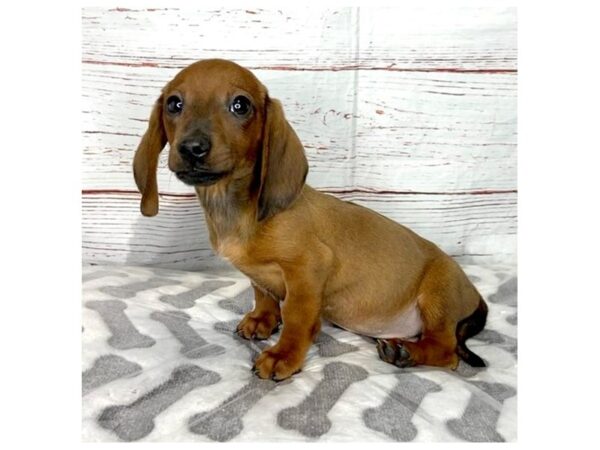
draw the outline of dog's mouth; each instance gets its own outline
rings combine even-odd
[[[215,183],[225,176],[227,172],[213,172],[201,170],[191,170],[187,171],[179,171],[175,172],[177,178],[186,184],[194,186],[200,185],[203,186],[207,186]]]

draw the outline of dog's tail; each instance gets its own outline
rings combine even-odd
[[[480,301],[478,307],[472,314],[458,323],[456,329],[457,345],[456,352],[460,358],[473,367],[485,367],[486,365],[482,358],[477,355],[467,348],[465,344],[465,341],[482,331],[485,325],[488,312],[488,307],[480,295]]]

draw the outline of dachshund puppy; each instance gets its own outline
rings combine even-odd
[[[152,110],[148,127],[135,154],[133,168],[135,181],[141,194],[141,213],[149,217],[158,213],[158,192],[156,174],[159,154],[168,141],[170,145],[168,164],[179,180],[194,187],[204,209],[212,248],[251,279],[255,297],[255,307],[238,324],[238,333],[246,339],[266,339],[283,323],[278,344],[264,350],[256,359],[254,369],[260,378],[286,379],[300,370],[308,350],[320,330],[321,317],[352,332],[376,338],[379,356],[385,361],[400,367],[427,365],[456,369],[460,358],[474,366],[484,366],[484,361],[465,346],[465,340],[483,330],[487,314],[486,303],[458,265],[435,245],[403,226],[371,210],[317,191],[305,184],[308,165],[301,142],[286,119],[280,102],[270,97],[266,89],[251,72],[230,61],[211,59],[197,62],[182,70],[166,85]]]

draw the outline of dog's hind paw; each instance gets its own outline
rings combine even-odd
[[[377,350],[381,359],[386,362],[401,368],[413,367],[416,363],[412,360],[409,352],[399,339],[377,339]]]

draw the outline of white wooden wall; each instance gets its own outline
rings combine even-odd
[[[146,125],[152,105],[164,84],[185,66],[197,60],[215,57],[231,59],[252,70],[275,97],[281,99],[289,120],[304,143],[310,166],[308,181],[314,187],[370,207],[406,225],[436,243],[453,256],[513,260],[516,256],[517,205],[517,22],[515,8],[375,9],[358,8],[330,10],[307,8],[289,10],[129,9],[82,9],[83,140],[82,178],[83,258],[87,262],[146,264],[193,269],[207,268],[218,263],[209,246],[202,211],[191,188],[180,183],[167,169],[165,148],[159,168],[160,214],[150,219],[139,214],[139,197],[131,174],[131,159]]]

